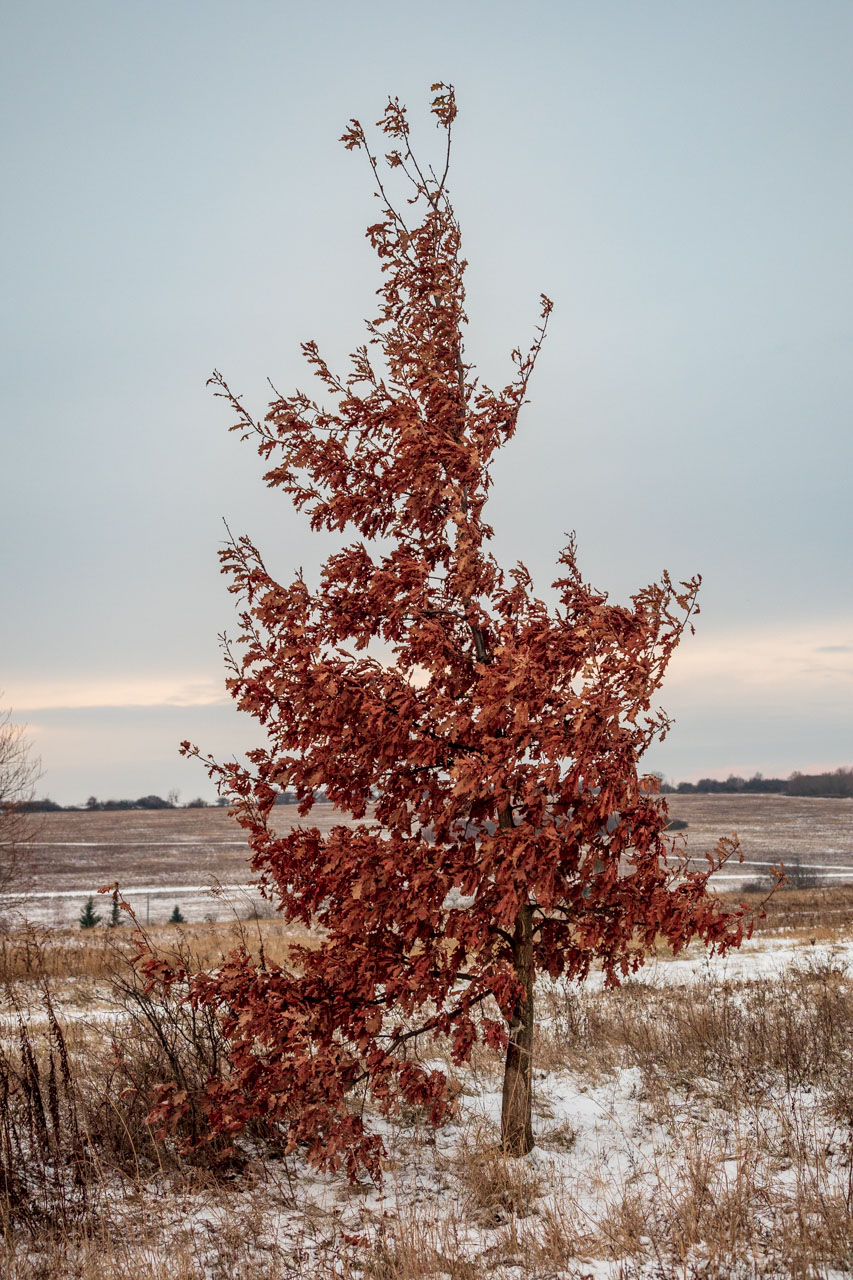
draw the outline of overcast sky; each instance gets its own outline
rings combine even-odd
[[[363,158],[337,143],[348,117],[375,121],[389,92],[407,103],[425,150],[438,141],[427,113],[431,81],[453,81],[460,104],[451,186],[470,263],[468,352],[488,381],[501,382],[512,346],[529,342],[542,290],[557,306],[517,436],[501,457],[489,512],[501,560],[524,559],[545,591],[566,530],[576,529],[583,574],[619,601],[661,573],[705,575],[696,637],[684,641],[661,698],[678,723],[647,763],[677,779],[761,770],[766,774],[853,764],[853,602],[851,598],[853,338],[853,7],[848,0],[584,1],[433,0],[428,4],[166,0],[7,3],[2,4],[2,343],[2,600],[0,621],[0,701],[28,724],[45,768],[40,790],[63,802],[180,789],[183,798],[213,793],[199,766],[176,755],[183,737],[226,757],[258,740],[259,732],[226,702],[217,633],[233,628],[233,604],[216,559],[223,523],[252,535],[275,569],[315,571],[328,544],[309,536],[282,496],[265,492],[255,452],[228,432],[229,414],[204,385],[215,366],[261,411],[271,378],[282,393],[307,384],[298,343],[314,337],[336,365],[360,342],[379,278],[363,233],[377,206]]]

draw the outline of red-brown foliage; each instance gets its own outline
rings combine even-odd
[[[669,723],[651,704],[671,654],[696,608],[697,578],[676,587],[667,575],[619,607],[582,581],[571,542],[560,555],[555,608],[538,599],[523,565],[504,573],[487,548],[493,532],[483,518],[493,455],[514,433],[553,304],[542,297],[541,325],[529,352],[513,351],[514,377],[498,392],[479,384],[464,356],[465,296],[459,227],[446,187],[455,101],[451,87],[438,84],[432,108],[447,142],[442,173],[421,167],[411,149],[405,109],[393,99],[378,124],[390,146],[385,165],[407,184],[406,200],[395,207],[361,125],[353,120],[342,141],[367,153],[381,196],[382,216],[366,231],[383,270],[377,314],[345,377],[333,373],[312,341],[302,348],[326,398],[321,403],[300,392],[276,399],[257,422],[216,373],[213,380],[267,464],[266,483],[283,490],[317,530],[354,530],[354,538],[326,561],[319,583],[273,581],[252,541],[241,536],[220,553],[232,590],[244,601],[239,644],[229,651],[231,693],[266,730],[267,745],[250,753],[250,767],[206,761],[248,834],[253,867],[287,918],[317,928],[320,946],[298,952],[292,969],[259,966],[242,954],[215,973],[189,976],[192,1000],[220,1008],[231,1055],[231,1072],[208,1086],[210,1121],[215,1131],[237,1131],[257,1115],[276,1121],[323,1166],[377,1171],[380,1145],[349,1100],[360,1083],[391,1108],[398,1099],[425,1106],[436,1123],[448,1108],[444,1075],[408,1059],[402,1045],[426,1029],[451,1038],[453,1059],[463,1062],[478,1036],[508,1049],[502,1134],[509,1152],[529,1150],[534,972],[580,979],[598,962],[612,984],[636,969],[661,936],[677,950],[697,935],[717,951],[739,943],[745,922],[708,895],[708,870],[687,873],[666,834],[667,808],[637,762]],[[294,789],[306,818],[320,788],[353,822],[323,835],[308,823],[278,836],[268,822],[277,791]],[[182,1098],[165,1091],[159,1113],[166,1121],[181,1107]]]

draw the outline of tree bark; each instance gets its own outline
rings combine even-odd
[[[502,1102],[501,1133],[502,1146],[505,1153],[514,1157],[526,1155],[534,1146],[532,1127],[532,1048],[534,1017],[533,990],[533,908],[526,904],[521,906],[516,920],[513,938],[513,958],[516,972],[522,991],[514,1007],[509,1024],[509,1038],[506,1055]]]

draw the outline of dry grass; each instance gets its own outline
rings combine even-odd
[[[122,958],[133,951],[130,928],[111,929],[102,925],[92,930],[32,928],[0,933],[0,980],[51,978],[88,978],[99,980],[108,978]],[[153,925],[145,930],[157,948],[175,956],[180,948],[189,950],[198,968],[208,968],[218,963],[222,956],[242,946],[257,957],[262,945],[268,960],[287,964],[292,944],[311,946],[312,933],[277,918],[240,919],[235,917],[229,920],[197,922],[175,926],[167,924]],[[756,935],[783,932],[805,943],[830,941],[848,936],[853,922],[853,887],[829,887],[780,891],[766,904],[766,919],[756,921]],[[730,900],[756,906],[765,897],[765,891],[726,895]],[[98,903],[103,915],[108,909]]]
[[[104,926],[88,930],[49,930],[32,927],[0,936],[0,981],[85,978],[97,981],[108,980],[116,970],[125,967],[128,957],[135,952],[131,929],[124,927],[113,929]],[[311,946],[312,938],[308,931],[293,926],[280,919],[258,919],[246,922],[238,920],[195,924],[150,926],[145,932],[156,950],[173,959],[187,952],[193,968],[204,969],[213,967],[231,952],[243,948],[257,958],[262,949],[268,961],[286,965],[293,945]]]
[[[462,1139],[449,1166],[463,1192],[463,1205],[471,1220],[483,1226],[496,1226],[514,1219],[526,1218],[534,1212],[543,1189],[542,1180],[528,1162],[507,1157],[494,1135],[484,1126],[472,1128]]]
[[[542,1012],[535,1047],[536,1063],[545,1071],[568,1069],[591,1083],[622,1068],[638,1066],[651,1093],[659,1080],[668,1088],[678,1085],[726,1099],[757,1097],[776,1079],[787,1088],[816,1087],[824,1090],[838,1112],[853,1117],[853,1081],[844,1065],[853,1049],[853,986],[845,965],[818,952],[772,981],[698,981],[681,988],[629,982],[591,998],[561,984],[540,988],[538,1003]]]
[[[810,888],[787,887],[777,892],[766,904],[765,918],[756,920],[755,933],[791,931],[819,941],[830,939],[840,934],[849,937],[853,916],[853,885],[826,885]],[[756,908],[766,895],[766,887],[725,896],[732,901],[743,901]]]
[[[0,974],[7,1017],[0,1030],[0,1271],[8,1280],[290,1280],[298,1276],[385,1280],[485,1280],[485,1276],[575,1280],[729,1280],[733,1278],[820,1280],[853,1272],[853,981],[816,943],[849,937],[853,916],[853,886],[788,889],[774,896],[758,932],[803,944],[803,960],[776,979],[717,982],[708,977],[677,988],[630,982],[617,992],[574,990],[542,982],[537,992],[536,1152],[526,1161],[508,1161],[500,1151],[494,1120],[502,1066],[497,1056],[478,1046],[469,1068],[455,1073],[459,1118],[445,1131],[434,1135],[416,1114],[400,1114],[385,1131],[389,1154],[384,1195],[316,1178],[297,1156],[282,1162],[271,1135],[258,1126],[231,1157],[215,1150],[191,1158],[153,1134],[146,1119],[151,1091],[162,1080],[183,1077],[193,1098],[222,1057],[218,1026],[177,1003],[154,1003],[133,982],[127,964],[130,930],[74,930],[0,936]],[[175,815],[66,815],[52,834],[99,841],[92,885],[134,874],[160,875],[166,855],[176,878],[201,869],[227,880],[245,874],[244,851],[215,845],[235,830],[224,813],[205,811]],[[688,797],[691,853],[700,853],[704,834],[738,827],[746,845],[750,823],[770,822],[752,856],[787,858],[847,829],[853,806],[804,801],[802,813],[768,798],[747,798],[742,811],[723,821],[730,797]],[[205,969],[239,946],[279,963],[309,937],[274,919],[151,927],[156,945]],[[44,875],[73,889],[80,883],[79,847],[45,854]],[[779,833],[794,817],[799,825],[784,848]],[[196,850],[205,839],[213,852],[200,869]],[[444,1045],[411,1049],[442,1061]],[[127,822],[140,822],[135,853]],[[142,844],[156,834],[163,847]]]
[[[214,1150],[192,1158],[156,1138],[147,1122],[147,1101],[156,1082],[183,1074],[191,1097],[221,1060],[218,1026],[177,1003],[154,1003],[134,984],[127,968],[113,970],[120,1021],[65,1020],[52,995],[68,975],[70,940],[60,937],[53,958],[32,938],[17,941],[30,967],[15,959],[6,989],[7,1031],[0,1044],[0,1274],[12,1280],[147,1280],[288,1280],[292,1277],[370,1277],[374,1280],[480,1280],[486,1276],[613,1280],[718,1280],[746,1276],[816,1280],[853,1271],[853,981],[842,965],[817,948],[777,979],[729,982],[700,979],[678,987],[629,983],[617,991],[581,991],[542,982],[537,993],[536,1152],[521,1162],[502,1154],[488,1100],[500,1089],[500,1059],[480,1048],[471,1069],[457,1072],[459,1115],[452,1128],[434,1136],[414,1115],[402,1115],[389,1127],[386,1191],[317,1179],[298,1158],[279,1160],[271,1135],[258,1128],[241,1143],[235,1157]],[[159,933],[170,946],[182,939],[216,956],[234,939],[222,926]],[[96,939],[85,939],[94,975],[110,969]],[[260,936],[288,943],[273,921],[260,921]],[[421,1051],[438,1057],[445,1049],[435,1044]]]
[[[238,1207],[214,1193],[208,1194],[206,1217],[183,1226],[175,1222],[166,1239],[154,1212],[127,1212],[120,1222],[106,1218],[87,1224],[73,1234],[57,1232],[42,1238],[37,1250],[23,1247],[20,1240],[7,1233],[0,1238],[0,1274],[7,1280],[245,1280],[355,1280],[356,1271],[341,1258],[339,1249],[311,1237],[279,1239],[269,1229],[269,1207],[257,1195]]]

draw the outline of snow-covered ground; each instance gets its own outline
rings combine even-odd
[[[581,989],[542,982],[536,991],[541,1027],[534,1095],[535,1150],[523,1160],[507,1160],[500,1151],[501,1063],[485,1052],[454,1074],[459,1092],[453,1120],[437,1131],[413,1114],[384,1118],[367,1105],[366,1117],[383,1138],[387,1153],[382,1184],[349,1185],[343,1175],[321,1175],[295,1153],[283,1160],[252,1153],[242,1174],[224,1188],[190,1191],[190,1182],[157,1177],[132,1189],[111,1183],[101,1206],[117,1239],[139,1241],[138,1255],[122,1246],[140,1276],[243,1277],[345,1276],[360,1280],[522,1280],[703,1280],[748,1277],[838,1280],[853,1273],[853,1092],[848,1079],[833,1080],[797,1058],[798,1036],[824,1035],[841,1062],[851,1047],[853,939],[764,935],[723,958],[709,958],[698,947],[679,957],[653,959],[622,992],[606,992],[595,973]],[[114,1012],[97,1007],[97,984],[78,981],[56,991],[62,1019],[103,1037]],[[780,1067],[759,1037],[777,1035],[785,1065]],[[695,1050],[679,1044],[676,1023],[697,1038]],[[756,1009],[763,1015],[751,1034],[749,1020]],[[438,1045],[434,1064],[448,1069]]]

